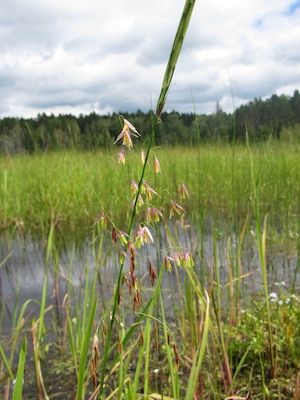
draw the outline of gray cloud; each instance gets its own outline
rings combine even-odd
[[[140,0],[100,2],[96,0],[55,0],[43,2],[36,0],[2,0],[0,6],[0,116],[34,116],[40,113],[70,113],[134,111],[141,109],[146,111],[155,106],[169,53],[183,6],[184,0],[170,0],[146,2]],[[230,0],[225,3],[215,0],[205,3],[197,1],[165,108],[186,112],[213,113],[217,100],[225,111],[231,112],[233,99],[237,105],[257,97],[267,97],[275,92],[292,94],[293,90],[300,87],[300,47],[299,43],[300,1],[296,3],[291,0]],[[231,98],[232,89],[235,97]]]

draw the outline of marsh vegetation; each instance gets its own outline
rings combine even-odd
[[[146,211],[149,206],[161,211],[165,218],[156,223],[152,221],[148,227],[156,243],[145,244],[136,254],[136,274],[142,302],[134,307],[134,299],[124,283],[120,308],[120,326],[114,329],[109,361],[113,365],[106,394],[115,398],[136,398],[143,393],[147,373],[147,393],[184,399],[194,361],[199,359],[198,350],[206,327],[207,337],[197,381],[198,398],[223,398],[231,393],[246,397],[251,392],[253,398],[290,398],[295,397],[299,364],[299,324],[300,320],[298,255],[299,249],[299,153],[294,145],[281,144],[276,141],[258,146],[202,146],[198,148],[155,148],[155,155],[160,161],[161,173],[156,174],[150,162],[147,171],[147,184],[158,194],[138,209],[136,224],[146,223]],[[118,151],[70,152],[1,158],[1,174],[2,283],[8,275],[14,282],[2,297],[2,348],[3,356],[1,369],[3,396],[13,378],[23,337],[27,338],[28,344],[24,390],[27,398],[36,398],[35,384],[42,376],[49,398],[63,392],[73,399],[77,391],[79,368],[83,347],[86,351],[82,384],[86,394],[93,393],[92,378],[88,372],[93,354],[93,337],[97,336],[101,363],[110,307],[119,266],[119,239],[113,240],[112,232],[123,232],[131,212],[132,182],[141,173],[140,149],[135,148],[126,155],[126,164],[118,164]],[[165,257],[188,252],[195,264],[189,266],[182,259],[166,269]],[[186,213],[169,218],[171,198],[179,202]],[[178,190],[184,182],[190,196],[178,199]],[[41,290],[26,292],[26,276]],[[149,265],[153,266],[157,276],[152,289]],[[123,276],[126,280],[130,265],[126,264]],[[267,281],[268,293],[264,289],[264,273]],[[122,395],[117,391],[122,378]],[[270,300],[269,316],[265,296]],[[46,271],[36,282],[39,271]],[[24,263],[29,253],[32,258]],[[146,322],[140,316],[147,315]],[[103,221],[104,212],[108,219]]]
[[[246,131],[244,144],[209,144],[192,147],[158,147],[154,141],[158,126],[163,120],[162,112],[195,1],[186,1],[165,73],[155,113],[151,118],[149,135],[121,116],[121,132],[117,130],[114,150],[78,151],[74,147],[67,151],[2,156],[0,160],[0,213],[1,233],[0,292],[1,299],[0,330],[0,396],[4,399],[143,399],[298,399],[300,375],[299,215],[299,155],[297,141],[283,142],[273,138],[253,146]]]

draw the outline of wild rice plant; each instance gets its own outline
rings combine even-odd
[[[146,195],[151,199],[151,192],[156,193],[145,183],[144,179],[149,157],[154,141],[157,126],[159,122],[161,113],[164,107],[169,89],[185,35],[188,27],[194,4],[194,1],[186,1],[182,15],[174,41],[165,73],[160,94],[157,103],[155,116],[152,125],[152,130],[147,150],[142,156],[143,166],[141,174],[138,183],[133,182],[133,190],[135,194],[132,211],[127,232],[120,235],[124,254],[129,250],[131,259],[131,277],[132,281],[130,284],[135,292],[134,299],[134,304],[140,305],[140,293],[137,284],[134,272],[135,266],[135,253],[136,251],[132,236],[135,218],[138,208],[143,202],[142,195],[143,191],[146,191]],[[123,270],[125,259],[123,254],[121,259],[119,272],[114,297],[114,302],[107,334],[102,365],[102,370],[99,387],[99,398],[103,398],[104,392],[105,377],[108,361],[108,357],[112,339],[112,334],[121,294],[121,285],[124,278]],[[130,148],[132,147],[132,141],[131,136],[140,136],[137,130],[127,120],[123,119],[123,129],[116,141],[123,140],[123,144]],[[152,239],[149,229],[147,225],[141,226],[138,227],[137,241],[136,245],[139,246],[150,239]],[[144,394],[148,394],[148,367],[149,359],[146,354],[144,377]],[[146,336],[145,342],[146,350],[149,351],[150,327],[150,320],[148,319],[144,328]],[[154,161],[154,169],[156,173],[160,173],[160,165],[158,160],[155,156]],[[175,212],[181,213],[181,207],[174,202],[173,204]],[[124,151],[119,152],[119,162],[124,163]],[[155,217],[159,219],[161,212],[154,210]],[[150,305],[150,312],[155,302],[155,297],[153,297],[152,305]],[[152,278],[154,280],[155,270],[152,270]],[[153,213],[153,209],[148,209]]]

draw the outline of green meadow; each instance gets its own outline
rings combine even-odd
[[[179,186],[184,183],[189,191],[190,197],[184,200],[184,207],[191,222],[198,224],[205,217],[212,218],[216,223],[220,221],[239,226],[243,225],[246,219],[255,220],[255,204],[254,193],[257,189],[258,204],[261,217],[268,215],[268,222],[271,228],[280,233],[278,240],[287,240],[296,233],[298,226],[298,213],[300,193],[299,145],[274,142],[252,145],[250,155],[246,145],[206,145],[195,147],[155,148],[147,168],[147,182],[159,195],[152,200],[152,204],[168,214],[170,199],[176,199]],[[30,233],[32,237],[45,238],[53,224],[66,238],[79,239],[91,235],[97,216],[103,211],[122,229],[132,209],[128,205],[132,199],[130,184],[133,179],[137,181],[143,166],[140,160],[141,149],[136,148],[127,153],[124,166],[118,164],[118,147],[111,150],[90,152],[79,152],[73,151],[58,153],[0,157],[1,177],[1,192],[0,201],[2,233],[9,235],[15,232],[22,234]],[[161,174],[154,174],[152,166],[154,156],[160,160]],[[140,211],[137,216],[141,221],[146,216]],[[253,187],[252,177],[256,182]]]
[[[299,182],[299,145],[273,143],[254,144],[249,155],[246,145],[218,145],[180,148],[155,148],[155,156],[159,159],[162,174],[154,174],[151,159],[147,174],[147,182],[159,195],[151,202],[168,213],[170,199],[176,199],[179,186],[184,183],[189,191],[190,197],[184,201],[184,206],[192,223],[199,223],[204,216],[212,217],[217,225],[219,221],[237,224],[243,224],[246,218],[255,219],[254,194],[255,189],[252,183],[250,160],[252,164],[261,217],[268,215],[270,227],[280,231],[282,240],[288,239],[298,227],[298,215],[300,187]],[[70,234],[73,241],[76,236],[83,238],[91,234],[95,220],[100,213],[105,211],[122,229],[131,209],[127,207],[132,198],[130,187],[132,179],[138,180],[142,167],[140,159],[140,150],[134,149],[126,155],[125,165],[118,164],[116,147],[112,151],[82,152],[72,152],[4,157],[0,158],[1,174],[1,232],[8,235],[13,232],[28,233],[39,238],[47,236],[52,223],[67,238]],[[143,219],[144,215],[139,213],[138,218]]]

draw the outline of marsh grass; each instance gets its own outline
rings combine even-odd
[[[128,218],[130,210],[123,206],[132,199],[128,189],[132,178],[137,180],[140,168],[132,174],[132,164],[128,163],[124,166],[116,166],[116,154],[110,151],[94,153],[80,153],[74,152],[1,158],[1,186],[0,203],[2,232],[8,235],[16,233],[30,233],[46,241],[51,224],[55,224],[57,237],[61,234],[62,243],[69,238],[83,240],[93,232],[93,225],[97,216],[103,209],[121,227],[125,228],[124,222]],[[234,217],[239,231],[247,218],[255,222],[255,213],[252,206],[253,198],[253,190],[246,146],[237,146],[235,150],[235,180],[231,180],[231,169],[232,147],[225,146],[201,146],[199,155],[197,148],[164,148],[156,150],[163,173],[158,177],[151,171],[147,177],[149,183],[160,195],[153,203],[168,213],[169,201],[176,193],[179,185],[184,181],[187,187],[192,188],[189,201],[185,205],[191,221],[201,225],[201,216],[213,217],[215,221],[228,221],[229,230],[235,227],[232,223]],[[297,239],[299,197],[300,199],[299,154],[293,145],[271,142],[267,144],[251,146],[251,150],[254,176],[259,176],[259,205],[261,217],[268,214],[268,224],[274,238],[277,232],[277,240]],[[131,155],[133,163],[139,164],[139,150],[134,149]],[[138,212],[137,218],[145,217]],[[233,192],[235,210],[233,211]]]
[[[129,322],[123,327],[121,323],[128,313],[128,305],[119,310],[121,319],[111,333],[112,345],[108,348],[107,362],[112,364],[103,376],[107,398],[138,398],[142,392],[149,392],[156,399],[160,392],[172,398],[190,398],[193,391],[200,398],[221,398],[239,393],[245,397],[252,390],[254,398],[271,398],[276,392],[283,398],[291,398],[297,391],[296,372],[299,367],[300,308],[297,293],[297,268],[294,272],[294,282],[290,291],[283,295],[283,305],[269,303],[269,271],[266,264],[266,254],[276,247],[292,253],[299,250],[299,173],[298,169],[299,155],[293,146],[272,141],[262,146],[236,146],[234,180],[230,178],[232,150],[230,146],[202,146],[198,149],[190,148],[155,148],[155,155],[159,157],[162,173],[158,175],[153,172],[150,164],[146,169],[147,181],[160,195],[152,200],[152,205],[160,209],[168,217],[170,199],[175,197],[182,182],[189,188],[190,198],[182,199],[182,205],[187,211],[193,230],[178,224],[172,231],[166,223],[166,236],[160,239],[161,228],[150,227],[156,232],[157,269],[162,270],[162,248],[178,250],[184,245],[195,257],[195,273],[186,268],[183,281],[181,268],[174,268],[177,298],[173,304],[177,327],[167,323],[170,309],[165,297],[159,293],[160,285],[134,322]],[[2,158],[2,228],[9,244],[10,238],[38,234],[45,246],[45,264],[57,285],[53,293],[58,293],[61,280],[68,280],[68,288],[64,300],[54,296],[53,306],[46,308],[47,278],[46,273],[39,314],[32,319],[31,334],[33,344],[37,391],[40,396],[51,396],[46,384],[48,349],[52,347],[53,339],[48,339],[45,321],[48,315],[53,312],[53,322],[59,354],[69,363],[68,371],[79,399],[89,392],[92,399],[98,397],[97,385],[92,390],[90,365],[94,358],[90,339],[96,335],[99,339],[99,351],[103,353],[100,344],[106,342],[114,298],[101,297],[100,308],[98,294],[106,285],[105,266],[108,262],[118,265],[118,258],[111,259],[117,248],[107,237],[108,231],[102,229],[97,217],[103,209],[122,230],[131,213],[123,204],[130,204],[132,197],[129,188],[132,175],[137,180],[141,170],[138,148],[130,152],[126,165],[116,165],[116,152],[84,153],[71,152],[9,158]],[[75,231],[74,250],[79,248],[81,243],[91,243],[94,265],[86,264],[84,268],[85,286],[83,292],[74,287],[72,280],[73,257],[70,258],[69,274],[61,275],[60,255]],[[1,347],[2,368],[7,397],[15,375],[15,359],[21,348],[26,323],[26,309],[32,300],[28,300],[19,314],[15,308],[9,356]],[[253,302],[245,290],[244,283],[256,271],[245,268],[243,256],[250,242],[259,250],[265,294]],[[220,278],[219,245],[221,241],[225,242],[227,282]],[[136,221],[144,221],[144,213],[137,209]],[[207,237],[211,238],[212,256],[207,253]],[[95,382],[99,382],[99,373],[95,367]],[[132,302],[123,292],[124,301]],[[174,362],[179,353],[179,366]],[[290,361],[282,359],[283,352]],[[99,361],[93,364],[99,368]],[[204,288],[209,296],[207,301]]]

